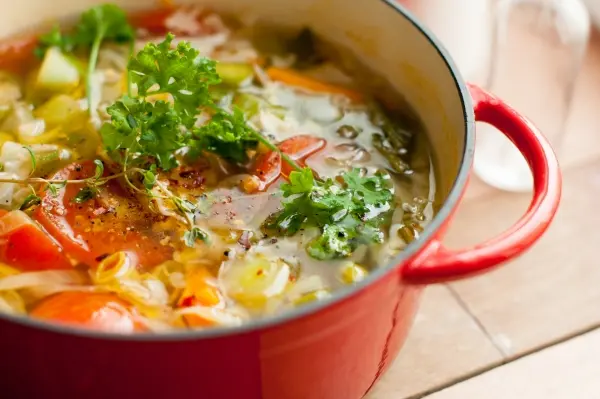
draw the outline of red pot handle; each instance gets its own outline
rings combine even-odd
[[[527,211],[513,226],[497,237],[468,249],[460,250],[452,250],[445,248],[441,242],[436,240],[425,251],[410,262],[403,270],[403,277],[407,282],[417,284],[426,284],[449,281],[467,277],[488,271],[506,261],[516,257],[533,245],[547,229],[557,210],[561,194],[561,176],[557,159],[549,143],[532,123],[496,97],[473,85],[468,85],[472,97],[476,120],[491,124],[505,134],[526,158],[532,172],[534,184],[533,198]]]

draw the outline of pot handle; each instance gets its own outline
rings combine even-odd
[[[468,249],[452,250],[445,248],[439,240],[432,242],[425,251],[412,260],[403,270],[403,277],[407,282],[415,284],[427,284],[450,281],[486,272],[506,261],[516,257],[533,245],[547,229],[557,210],[561,194],[561,176],[557,159],[549,143],[532,123],[499,99],[474,85],[468,85],[472,97],[476,121],[481,121],[491,124],[507,136],[525,157],[532,171],[534,188],[532,200],[526,213],[510,228],[495,238]]]

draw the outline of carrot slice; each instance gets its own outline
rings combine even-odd
[[[360,102],[364,100],[364,96],[360,93],[348,88],[337,86],[311,78],[289,69],[271,67],[266,70],[268,75],[272,80],[287,84],[291,86],[299,87],[311,91],[321,93],[339,94],[347,97],[354,102]]]
[[[137,314],[132,306],[113,294],[105,293],[70,292],[66,291],[44,299],[32,310],[31,315],[36,318],[64,324],[73,325],[89,329],[98,330],[107,332],[130,333],[137,331],[145,331],[146,329],[138,320]]]

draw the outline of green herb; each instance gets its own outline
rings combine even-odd
[[[32,167],[32,169],[30,173],[30,177],[34,173],[37,167],[37,163],[35,155],[31,147],[27,146],[23,146],[23,148],[27,150],[30,156]]]
[[[29,194],[24,200],[19,209],[22,210],[26,210],[38,205],[41,203],[41,198],[35,194]]]
[[[132,27],[128,24],[125,12],[117,6],[112,4],[104,4],[92,8],[83,14],[80,22],[77,27],[75,41],[79,46],[84,45],[91,45],[86,84],[86,90],[90,112],[92,105],[92,76],[96,68],[100,46],[104,40],[112,40],[121,43],[134,40],[135,35]]]
[[[104,165],[101,160],[96,160],[98,159],[94,160],[95,168],[95,172],[94,179],[97,180],[98,180],[103,176],[104,172]]]
[[[194,125],[200,106],[214,106],[209,92],[209,86],[220,83],[220,79],[216,71],[216,61],[199,56],[199,52],[191,46],[189,42],[179,42],[174,50],[170,48],[175,35],[169,33],[160,44],[148,43],[134,58],[129,61],[128,68],[131,74],[132,82],[136,84],[138,89],[138,94],[142,97],[159,94],[168,94],[172,96],[176,113],[181,119],[181,124],[189,129]]]
[[[320,229],[321,235],[309,243],[307,251],[312,257],[322,260],[345,257],[351,254],[361,243],[382,242],[384,234],[382,228],[387,222],[392,206],[393,194],[385,175],[378,174],[371,176],[362,176],[360,169],[354,169],[341,175],[338,182],[331,179],[316,181],[309,167],[299,171],[290,172],[290,183],[281,186],[284,198],[283,209],[268,220],[264,226],[269,230],[274,230],[280,234],[288,236],[296,234],[300,230],[315,227]]]
[[[129,62],[128,69],[132,82],[137,85],[139,97],[125,96],[106,109],[112,120],[100,129],[105,147],[111,152],[126,149],[134,156],[132,161],[155,159],[161,169],[168,170],[178,166],[175,152],[186,147],[195,155],[207,150],[233,162],[243,163],[248,160],[247,151],[257,145],[260,135],[247,124],[243,113],[235,107],[232,112],[219,108],[212,98],[209,89],[220,82],[215,61],[200,56],[198,51],[192,48],[188,42],[180,42],[173,50],[171,46],[174,36],[169,33],[163,42],[157,44],[149,43]],[[203,111],[212,116],[204,125],[196,127],[198,115]],[[148,101],[147,97],[168,93],[172,101]]]
[[[151,165],[150,169],[142,172],[143,179],[143,183],[144,187],[148,190],[151,190],[155,185],[157,180],[156,175],[157,171],[156,170],[156,165]]]
[[[57,47],[63,52],[72,52],[75,44],[73,37],[68,35],[64,35],[60,30],[59,26],[54,26],[52,30],[48,33],[40,36],[38,46],[34,51],[35,55],[39,58],[43,58],[47,50],[52,47]]]
[[[207,242],[208,236],[206,232],[201,229],[197,227],[194,227],[189,230],[185,232],[183,238],[186,245],[190,247],[194,247],[197,241],[202,241]]]
[[[65,187],[67,183],[65,180],[64,182],[58,183],[48,183],[45,189],[45,191],[49,191],[52,196],[57,196],[58,194],[58,190],[59,190]]]
[[[61,32],[59,27],[54,27],[52,31],[45,35],[41,36],[39,45],[35,50],[35,54],[42,57],[49,47],[57,47],[64,52],[69,52],[81,48],[89,48],[90,53],[86,79],[86,93],[91,113],[92,101],[92,76],[96,68],[100,47],[103,41],[107,40],[119,43],[133,42],[135,35],[134,29],[129,25],[125,12],[115,4],[103,4],[91,8],[82,14],[79,22],[71,34],[65,34]]]
[[[98,190],[96,187],[92,186],[87,186],[83,188],[72,198],[72,202],[79,204],[81,204],[96,197]]]
[[[234,106],[232,114],[222,111],[217,111],[213,116],[209,122],[193,131],[195,141],[191,144],[196,148],[214,153],[226,159],[241,163],[246,162],[248,158],[247,153],[249,148],[253,148],[258,144],[257,134],[253,129],[249,127],[245,120],[244,113],[238,108]]]
[[[104,145],[109,152],[128,149],[130,153],[137,154],[135,158],[145,160],[155,159],[161,169],[168,170],[178,166],[175,156],[175,151],[185,147],[189,139],[189,133],[181,129],[181,118],[170,103],[163,101],[157,101],[153,103],[147,102],[140,98],[125,96],[106,109],[111,118],[111,123],[105,123],[101,128],[100,132]]]

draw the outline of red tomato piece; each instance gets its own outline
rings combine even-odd
[[[132,310],[130,305],[113,294],[103,293],[95,293],[68,291],[53,295],[41,301],[31,312],[31,316],[39,319],[82,327],[106,332],[129,333],[146,330],[144,325],[140,323],[136,313]]]
[[[292,170],[291,166],[285,162],[283,162],[279,153],[273,151],[269,151],[260,155],[255,163],[254,174],[261,180],[261,184],[258,188],[259,191],[264,191],[267,187],[273,183],[282,175],[287,178]],[[303,166],[306,159],[326,146],[326,140],[314,136],[306,135],[298,135],[285,140],[278,145],[278,148],[301,166]]]
[[[282,166],[281,157],[279,153],[272,151],[270,151],[262,154],[257,158],[253,174],[259,178],[261,184],[257,188],[258,191],[263,191],[278,179],[282,170]]]
[[[170,259],[173,249],[160,243],[164,236],[157,232],[152,232],[152,224],[163,217],[148,210],[113,180],[100,187],[99,192],[94,198],[81,203],[73,202],[75,197],[84,186],[80,184],[69,184],[58,191],[58,195],[54,196],[47,191],[42,197],[42,202],[35,213],[35,217],[39,222],[63,247],[70,256],[78,261],[93,267],[108,255],[118,251],[125,251],[132,255],[140,267],[149,268]],[[51,178],[57,180],[77,180],[92,177],[95,172],[95,164],[91,161],[71,164]]]
[[[31,218],[21,211],[13,211],[3,214],[0,218],[0,261],[10,265],[24,272],[31,271],[54,269],[69,269],[73,267],[65,254],[63,250],[56,241],[45,232]]]
[[[18,71],[19,66],[25,62],[33,58],[33,51],[38,43],[38,37],[29,35],[10,39],[0,42],[0,68]]]
[[[284,141],[277,146],[284,153],[291,157],[290,158],[298,163],[302,168],[307,158],[322,149],[326,144],[326,140],[314,136],[306,135],[302,135],[298,136],[295,136]],[[290,165],[284,162],[282,165],[282,175],[287,178],[293,169]]]
[[[166,23],[167,18],[173,14],[174,10],[173,6],[165,6],[165,7],[149,10],[133,13],[128,16],[129,22],[134,26],[138,28],[142,28],[147,30],[151,33],[158,34],[166,33],[165,21]]]

